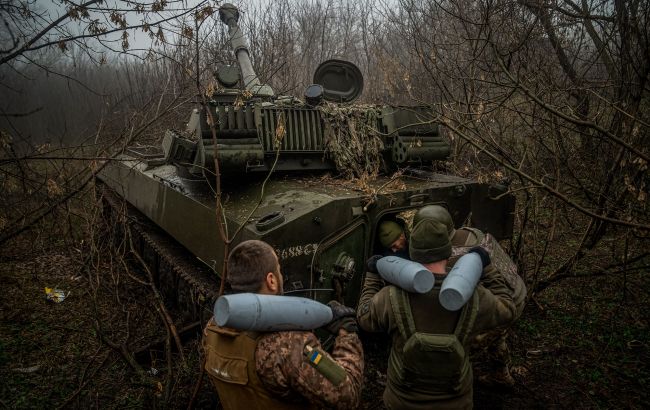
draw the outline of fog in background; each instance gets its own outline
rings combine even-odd
[[[102,4],[102,10],[90,11],[87,21],[68,20],[49,38],[53,45],[20,55],[9,63],[0,65],[0,126],[14,134],[15,139],[31,144],[50,143],[78,143],[95,132],[108,121],[112,123],[127,121],[128,115],[141,107],[167,84],[177,93],[197,94],[197,70],[202,88],[212,80],[211,73],[217,63],[234,63],[234,56],[227,44],[227,28],[219,19],[216,7],[223,2],[170,2],[165,10],[157,13],[140,14],[129,10],[126,2],[112,1]],[[296,1],[276,1],[234,2],[241,10],[240,24],[249,40],[252,61],[260,78],[272,85],[278,94],[288,94],[301,97],[305,87],[312,82],[313,73],[320,62],[332,58],[349,59],[361,68],[365,78],[365,100],[388,97],[390,85],[377,80],[376,63],[378,42],[385,35],[378,29],[387,22],[385,13],[371,1],[352,2],[339,0],[321,1],[306,0]],[[64,13],[64,7],[57,2],[36,2],[34,8],[44,19],[55,20]],[[99,27],[109,28],[123,24],[126,29],[57,44],[57,37],[64,34],[70,37],[86,35]],[[193,16],[204,7],[212,7],[212,12],[199,22],[198,32]],[[157,26],[141,27],[144,22],[163,21]],[[112,14],[115,9],[121,11],[122,21]],[[3,34],[2,43],[9,44],[11,39]],[[196,8],[191,13],[185,11],[192,7]]]

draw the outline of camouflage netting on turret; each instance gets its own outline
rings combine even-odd
[[[377,176],[381,168],[383,143],[377,128],[380,111],[370,106],[343,107],[330,104],[320,106],[325,124],[325,151],[334,161],[338,171],[347,179],[358,178],[363,179]]]

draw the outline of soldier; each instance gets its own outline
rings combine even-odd
[[[327,330],[337,335],[331,355],[324,351],[315,335],[309,331],[245,332],[220,327],[211,319],[204,330],[203,345],[206,356],[205,368],[219,395],[224,409],[299,409],[325,407],[352,409],[358,407],[364,365],[362,345],[358,336],[354,310],[335,302],[330,302],[334,318],[327,326]],[[279,295],[283,293],[283,278],[276,253],[269,245],[261,241],[251,240],[241,243],[232,250],[228,258],[228,281],[234,293],[250,292]],[[326,375],[335,373],[342,376],[333,382]]]
[[[524,308],[527,294],[526,286],[522,278],[517,274],[517,267],[492,235],[484,233],[476,228],[464,227],[455,230],[451,215],[446,208],[436,205],[431,205],[421,208],[415,215],[413,221],[414,225],[424,219],[429,219],[443,223],[446,227],[451,240],[452,248],[452,255],[449,262],[450,267],[454,265],[456,261],[470,249],[476,246],[481,246],[490,254],[492,265],[504,276],[516,308],[515,320],[520,317]],[[489,374],[479,376],[479,381],[488,385],[511,387],[516,383],[510,373],[510,355],[507,343],[508,328],[504,328],[482,334],[477,336],[472,344],[475,351],[480,352],[480,356],[486,359]]]
[[[383,256],[390,256],[392,255],[408,259],[408,241],[405,230],[399,223],[391,220],[385,220],[379,224],[377,236],[384,249]]]
[[[481,257],[485,272],[470,301],[458,311],[452,312],[443,308],[439,301],[440,286],[446,275],[447,260],[451,254],[451,246],[445,225],[438,222],[425,220],[415,225],[410,238],[409,251],[412,260],[423,264],[435,277],[435,287],[426,294],[409,293],[392,285],[384,287],[383,281],[376,273],[367,272],[357,314],[360,327],[368,332],[386,332],[391,336],[392,342],[388,365],[387,382],[383,397],[384,403],[388,409],[426,409],[437,408],[446,409],[471,408],[473,404],[472,371],[467,351],[471,337],[486,330],[507,324],[514,318],[515,308],[503,278],[497,271],[491,268],[487,252],[478,247],[471,250],[478,253]]]

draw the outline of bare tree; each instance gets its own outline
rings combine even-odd
[[[538,278],[540,289],[557,279],[571,274],[577,262],[599,245],[608,232],[645,238],[650,227],[646,197],[648,188],[648,112],[644,102],[647,98],[650,57],[648,46],[648,2],[550,1],[480,1],[474,2],[403,0],[398,9],[387,13],[392,26],[412,45],[402,70],[409,74],[403,90],[414,98],[427,100],[458,141],[457,151],[470,153],[498,164],[519,182],[514,189],[525,193],[528,205],[545,203],[544,208],[531,207],[521,223],[535,257],[534,270],[539,274],[547,249],[558,241],[557,215],[541,215],[543,209],[566,210],[564,226],[580,234],[563,262],[547,268],[547,276]],[[528,225],[534,215],[536,224],[550,220],[546,233]],[[628,258],[627,254],[616,253],[615,258]],[[521,251],[522,241],[514,246]],[[414,94],[413,89],[426,91]]]

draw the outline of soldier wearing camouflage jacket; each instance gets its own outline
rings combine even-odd
[[[446,276],[446,263],[451,253],[451,246],[444,224],[432,221],[423,221],[414,226],[409,246],[411,259],[424,265],[435,277],[436,286],[426,294],[408,293],[392,285],[386,286],[378,274],[367,272],[357,314],[360,327],[369,332],[384,332],[390,335],[392,343],[388,366],[387,383],[383,398],[388,409],[446,409],[471,408],[473,404],[472,371],[468,356],[464,351],[460,353],[463,357],[457,369],[443,369],[447,363],[429,363],[427,352],[422,352],[422,375],[410,369],[405,369],[404,357],[407,345],[402,323],[405,315],[412,319],[414,327],[422,334],[437,335],[456,334],[463,347],[461,350],[468,350],[471,338],[484,331],[511,323],[515,315],[515,307],[504,278],[488,262],[484,263],[485,268],[483,277],[470,301],[457,312],[450,312],[443,308],[438,299],[440,285]],[[407,302],[402,304],[395,295],[401,295]],[[456,331],[461,323],[465,327],[461,332]],[[404,312],[409,309],[410,314]]]
[[[224,409],[286,409],[327,408],[352,409],[358,406],[362,381],[364,364],[362,345],[356,333],[356,323],[350,315],[354,310],[338,304],[332,306],[335,318],[326,328],[337,336],[331,355],[324,351],[315,335],[308,331],[246,332],[219,326],[211,319],[204,330],[203,345],[206,357],[205,369],[217,391]],[[233,291],[269,294],[281,294],[283,285],[282,276],[276,254],[269,245],[260,241],[245,241],[233,249],[228,260],[229,282]],[[333,382],[309,361],[309,353],[313,351],[318,351],[323,355],[320,359],[339,369],[343,377]]]
[[[490,233],[485,233],[475,228],[464,227],[454,230],[451,236],[452,252],[449,262],[449,266],[453,266],[457,260],[475,246],[480,246],[486,250],[490,255],[494,268],[502,274],[508,286],[512,293],[512,297],[516,307],[516,320],[520,316],[523,311],[525,304],[527,292],[526,286],[522,278],[518,275],[516,266],[512,260],[506,253],[495,238]]]

